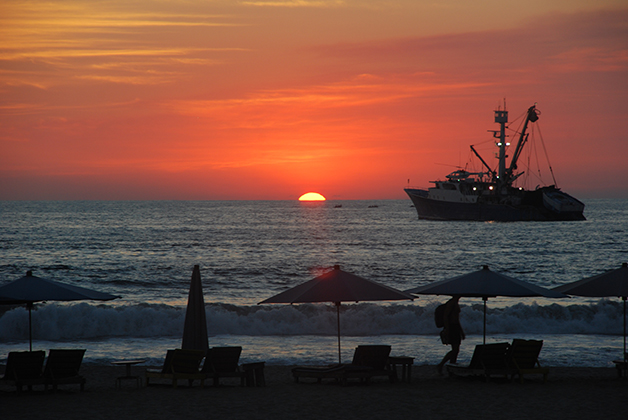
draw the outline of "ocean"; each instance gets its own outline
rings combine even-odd
[[[134,201],[115,202],[73,201],[19,202],[0,201],[0,286],[33,271],[34,275],[122,296],[114,301],[50,302],[36,304],[33,313],[33,349],[87,348],[84,363],[105,364],[120,358],[146,358],[152,364],[161,364],[167,349],[180,347],[187,298],[193,265],[200,265],[204,291],[210,346],[242,345],[242,362],[263,360],[278,365],[331,363],[338,360],[336,310],[333,304],[257,305],[260,301],[313,278],[336,265],[349,272],[401,290],[478,270],[484,265],[497,272],[549,288],[617,268],[628,259],[628,199],[584,199],[586,221],[490,223],[478,222],[440,222],[419,220],[410,200],[298,202],[294,201]],[[623,349],[623,305],[619,298],[575,298],[563,299],[523,298],[490,298],[487,303],[487,342],[510,341],[514,338],[544,339],[541,362],[549,366],[612,366],[611,360],[621,357]],[[341,305],[342,359],[348,362],[358,344],[391,344],[393,355],[414,356],[416,364],[436,364],[450,347],[441,345],[433,318],[434,307],[448,298],[444,296],[421,296],[413,301],[348,303]],[[24,307],[0,306],[0,363],[4,362],[9,351],[28,350],[28,313]],[[482,342],[483,302],[478,298],[461,298],[461,321],[467,334],[459,360],[468,361],[475,345]]]

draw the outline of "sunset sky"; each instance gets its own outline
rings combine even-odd
[[[405,199],[404,186],[424,186],[467,163],[471,143],[493,164],[496,148],[490,142],[494,111],[505,99],[512,122],[535,102],[541,112],[540,131],[558,186],[579,199],[628,197],[628,0],[438,0],[244,0],[166,1],[115,0],[31,1],[0,1],[0,200],[296,199],[303,193],[315,190],[329,199]],[[546,161],[541,145],[530,152]],[[527,186],[533,188],[541,182],[534,177]]]

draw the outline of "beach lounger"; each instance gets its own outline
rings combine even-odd
[[[509,343],[492,343],[490,344],[476,345],[471,361],[468,366],[448,365],[446,367],[450,376],[465,377],[476,377],[488,380],[496,376],[507,378],[513,371],[510,367],[508,362],[509,352]]]
[[[352,362],[349,364],[336,364],[324,366],[302,366],[293,368],[292,373],[297,383],[300,378],[315,378],[319,383],[326,378],[330,378],[340,382],[345,385],[348,379],[356,378],[363,382],[368,382],[372,377],[381,376],[388,377],[391,382],[395,382],[396,374],[388,364],[388,359],[391,350],[391,346],[383,345],[361,345],[356,348]]]
[[[45,351],[22,351],[18,352],[10,352],[8,355],[5,372],[1,380],[13,382],[18,393],[22,391],[22,387],[27,386],[30,391],[34,385],[44,384],[43,370],[45,355]]]
[[[53,390],[57,390],[58,385],[72,384],[76,384],[80,385],[80,390],[83,391],[86,380],[79,372],[86,349],[50,349],[44,372],[45,385],[46,391],[49,385],[53,387]]]
[[[178,380],[188,380],[189,386],[192,386],[194,380],[199,380],[203,388],[206,375],[200,372],[200,364],[206,353],[200,350],[190,350],[176,349],[174,350],[168,350],[163,365],[161,369],[145,369],[146,386],[150,386],[150,379],[165,379],[171,381],[173,388],[176,388]]]
[[[623,378],[621,377],[625,378],[627,377],[628,365],[628,353],[626,353],[623,360],[614,360],[612,361],[615,365],[617,371],[618,377]]]
[[[221,378],[239,378],[242,386],[244,386],[246,373],[239,367],[239,359],[243,348],[238,346],[236,347],[214,347],[209,349],[201,372],[205,374],[207,379],[213,379],[213,385],[218,386]]]
[[[538,359],[543,344],[543,340],[532,340],[514,339],[509,352],[509,361],[510,365],[513,370],[512,379],[518,375],[521,383],[524,383],[524,375],[528,374],[538,374],[543,375],[543,382],[545,382],[549,373],[549,368],[542,367]]]

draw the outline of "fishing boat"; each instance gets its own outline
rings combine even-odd
[[[521,130],[517,133],[518,141],[509,163],[507,152],[510,145],[506,131],[508,127],[508,112],[505,108],[495,110],[495,123],[499,124],[499,130],[492,130],[498,148],[497,159],[497,168],[491,168],[474,147],[470,146],[471,150],[483,165],[481,171],[473,172],[462,169],[458,169],[446,176],[445,180],[431,181],[435,186],[426,189],[408,187],[404,189],[412,201],[420,219],[441,220],[494,221],[568,221],[585,220],[583,203],[556,187],[556,183],[531,190],[515,186],[516,181],[523,175],[525,171],[518,171],[517,163],[529,138],[528,127],[538,121],[540,113],[534,104],[526,112]]]

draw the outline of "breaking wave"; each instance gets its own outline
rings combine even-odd
[[[42,340],[63,340],[120,337],[133,337],[142,338],[180,336],[185,318],[185,308],[159,304],[146,304],[122,306],[95,305],[87,303],[67,304],[50,303],[37,306],[32,314],[33,335]],[[517,304],[505,307],[487,309],[487,329],[493,334],[596,334],[623,335],[623,310],[620,301],[603,299],[595,303],[560,305]],[[205,305],[209,335],[261,336],[280,335],[313,335],[332,336],[337,334],[337,321],[336,308],[332,305],[317,304],[242,306],[228,304],[213,303]],[[380,304],[366,303],[342,305],[340,309],[341,334],[348,336],[410,335],[431,335],[439,332],[432,319],[437,302],[423,304]],[[14,307],[0,316],[0,343],[28,339],[28,311],[23,307]],[[483,334],[483,304],[462,305],[461,320],[467,334]]]

